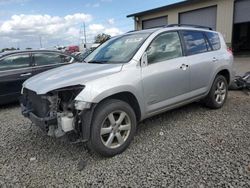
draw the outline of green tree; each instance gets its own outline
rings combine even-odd
[[[19,48],[16,48],[13,47],[9,48],[4,48],[1,50],[2,52],[7,51],[19,50]]]
[[[111,38],[111,36],[107,34],[103,33],[102,34],[98,34],[95,38],[95,43],[100,43],[101,44],[105,42]]]

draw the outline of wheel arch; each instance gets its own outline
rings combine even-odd
[[[221,75],[225,77],[227,81],[228,85],[229,85],[231,81],[230,77],[231,79],[230,72],[228,69],[223,69],[219,71],[216,75],[217,77],[217,75]]]
[[[131,92],[125,91],[121,91],[123,92],[114,93],[105,97],[104,97],[97,103],[93,103],[93,104],[91,108],[84,111],[83,110],[81,122],[82,136],[82,140],[85,142],[89,140],[90,138],[91,127],[93,120],[93,116],[98,105],[103,102],[110,99],[116,99],[121,100],[128,103],[134,111],[136,116],[136,120],[139,121],[141,120],[142,116],[141,108],[139,103],[135,95]]]
[[[132,92],[127,91],[123,91],[121,92],[115,93],[111,95],[105,97],[98,102],[98,103],[102,103],[104,101],[111,99],[115,99],[123,101],[129,104],[134,111],[136,116],[137,121],[140,121],[141,119],[142,114],[141,113],[141,108],[139,103],[136,97]],[[98,107],[98,104],[97,105]]]
[[[232,74],[233,76],[232,71],[229,70],[231,69],[225,66],[222,67],[216,71],[214,71],[213,76],[212,76],[208,86],[205,95],[204,93],[204,97],[208,95],[209,91],[210,91],[213,84],[217,76],[220,75],[224,76],[226,79],[229,86],[230,84],[231,83],[233,79]]]

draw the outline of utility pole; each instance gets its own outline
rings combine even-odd
[[[85,45],[86,50],[87,48],[87,44],[86,33],[85,22],[83,23],[84,25],[83,24],[84,28],[84,33]]]
[[[40,46],[41,49],[42,47],[42,38],[43,37],[39,36]]]
[[[15,49],[19,50],[20,48],[20,44],[21,43],[17,42],[17,48]]]
[[[86,28],[85,23],[84,21],[82,25],[81,23],[79,34],[80,45],[85,49],[87,49],[87,43],[86,32]]]

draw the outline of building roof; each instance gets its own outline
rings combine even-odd
[[[159,11],[163,11],[181,6],[187,5],[198,2],[203,1],[201,0],[184,0],[186,1],[182,1],[177,3],[171,4],[164,6],[148,10],[140,12],[139,12],[132,14],[126,16],[128,17],[134,17],[143,15],[151,13],[154,13]]]

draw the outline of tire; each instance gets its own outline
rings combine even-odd
[[[227,98],[228,92],[228,85],[227,81],[225,77],[221,75],[217,75],[214,81],[209,93],[205,99],[204,98],[204,103],[206,107],[213,109],[217,109],[221,108],[224,104]]]
[[[118,100],[114,99],[109,99],[99,104],[96,108],[93,117],[90,140],[89,139],[88,145],[89,149],[94,151],[99,154],[106,157],[111,157],[121,153],[128,147],[132,140],[135,134],[136,130],[136,126],[137,122],[134,110],[132,109],[130,105],[123,101]]]

